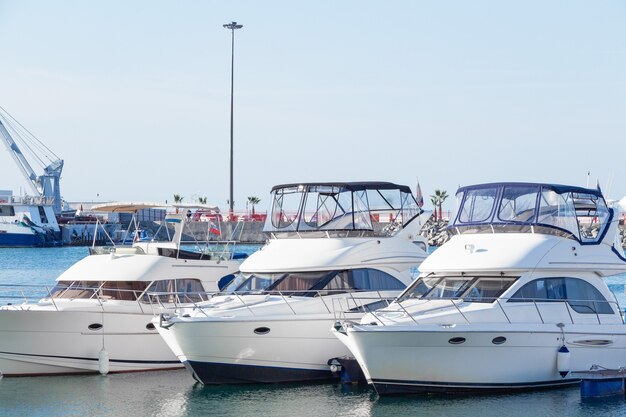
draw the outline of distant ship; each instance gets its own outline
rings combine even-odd
[[[23,197],[13,196],[11,191],[0,190],[0,247],[24,247],[53,246],[60,243],[60,229],[54,213],[53,207],[45,197]]]
[[[32,196],[13,196],[11,191],[0,191],[0,247],[22,247],[47,246],[59,244],[61,239],[61,233],[55,214],[61,214],[61,208],[60,179],[64,162],[59,158],[52,151],[0,106],[0,143],[4,143],[7,149],[25,178],[32,191]],[[29,160],[41,167],[43,172],[36,173]],[[27,156],[21,151],[22,147],[27,151]]]

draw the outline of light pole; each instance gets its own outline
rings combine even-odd
[[[234,203],[233,196],[233,97],[234,75],[234,32],[236,29],[240,29],[244,26],[233,22],[223,25],[224,28],[231,30],[231,90],[230,99],[231,97],[230,106],[230,181],[229,204],[229,220],[233,217],[233,212]]]

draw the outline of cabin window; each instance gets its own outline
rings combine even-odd
[[[15,216],[15,211],[13,206],[0,205],[0,216]]]
[[[468,302],[480,302],[489,303],[493,302],[511,286],[519,277],[488,277],[466,276],[454,276],[452,277],[423,277],[414,282],[401,297],[400,302],[409,299],[461,299]]]
[[[337,217],[345,215],[346,213],[339,201],[341,197],[340,189],[337,187],[314,187],[305,194],[305,204],[303,210],[303,220],[306,225],[316,229],[326,224]],[[350,210],[351,204],[346,207]]]
[[[69,299],[80,298],[91,298],[95,294],[95,290],[100,286],[100,282],[80,281],[59,281],[51,291],[51,296],[54,298],[65,298]]]
[[[567,301],[573,310],[581,314],[613,314],[613,311],[609,303],[596,287],[585,281],[577,278],[544,278],[531,281],[519,289],[509,300],[509,302],[546,302]]]
[[[365,291],[401,290],[406,287],[402,282],[393,276],[382,271],[371,269],[358,269],[354,270],[307,272],[299,272],[275,274],[253,274],[247,275],[239,274],[225,292],[246,292],[263,290],[269,292],[280,292],[281,294],[311,296],[330,294],[356,290]]]
[[[369,211],[369,206],[367,192],[366,190],[362,190],[353,193],[354,212],[354,216],[355,228],[359,230],[369,230],[373,229],[372,223],[375,219]]]
[[[107,299],[130,301],[136,301],[139,296],[144,292],[149,282],[135,281],[107,281],[102,286],[99,295]]]
[[[402,290],[407,286],[399,280],[391,275],[379,270],[373,269],[358,269],[350,271],[353,278],[355,288],[361,290]]]
[[[457,277],[446,277],[439,281],[436,286],[429,291],[423,298],[430,299],[447,299],[460,298],[470,284],[473,278]]]
[[[38,206],[38,210],[40,218],[42,223],[48,223],[48,220],[43,206]]]
[[[239,273],[223,291],[228,293],[239,292],[261,291],[268,287],[271,284],[284,276],[284,273],[276,274],[247,274]]]
[[[473,302],[486,302],[488,303],[493,302],[518,279],[515,277],[482,277],[477,280],[474,283],[463,296],[464,301]]]
[[[274,198],[271,219],[273,226],[279,229],[285,228],[291,225],[297,217],[297,215],[300,209],[302,194],[297,187],[292,188],[287,188],[279,190],[275,193]]]
[[[96,281],[76,281],[70,282],[66,281],[62,281],[57,283],[51,292],[52,297],[56,298],[71,299],[86,299],[99,297],[105,299],[135,301],[145,290],[147,286],[148,282],[132,281],[107,281],[103,283]]]
[[[580,232],[581,242],[596,242],[602,234],[607,225],[610,214],[603,200],[594,195],[584,194],[573,194],[574,204]]]
[[[421,298],[435,287],[438,282],[443,278],[440,277],[423,277],[425,278],[420,278],[410,285],[401,297],[400,301],[407,299],[419,299]]]
[[[142,299],[145,303],[150,301],[154,302],[159,301],[165,303],[179,302],[184,303],[203,301],[204,289],[200,280],[196,279],[173,279],[169,280],[161,280],[153,282]]]
[[[462,210],[459,215],[459,221],[462,223],[474,223],[487,221],[491,217],[496,198],[497,192],[497,188],[483,188],[470,190],[465,195],[465,199],[463,203]]]
[[[326,271],[327,272],[290,273],[278,281],[267,288],[268,291],[278,291],[282,292],[286,291],[295,292],[310,290],[311,289],[324,278],[335,273]]]
[[[538,218],[537,223],[554,226],[572,233],[577,239],[579,236],[573,201],[570,193],[563,194],[559,194],[552,190],[546,189],[541,193]]]
[[[521,187],[505,187],[502,194],[498,211],[498,219],[507,222],[522,222],[526,223],[534,221],[535,214],[535,210],[539,188],[537,186],[531,187]]]
[[[399,291],[404,289],[405,285],[400,281],[394,277],[384,272],[373,269],[359,269],[355,270],[348,270],[339,272],[333,275],[331,279],[326,283],[315,287],[313,291],[320,287],[327,293],[335,293],[355,290],[362,291],[377,291],[394,290]]]

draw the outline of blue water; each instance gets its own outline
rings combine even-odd
[[[500,395],[474,396],[428,396],[380,397],[368,387],[354,387],[331,383],[319,384],[263,385],[208,387],[197,384],[185,370],[175,371],[108,375],[20,378],[0,378],[0,417],[25,416],[263,416],[402,416],[410,415],[429,416],[585,416],[626,416],[626,400],[615,399],[586,402],[581,400],[578,388]],[[88,249],[80,247],[21,249],[0,249],[0,284],[53,284],[55,278],[69,266],[88,254]],[[626,303],[624,292],[625,275],[606,280],[624,309]],[[258,246],[242,246],[242,250],[251,254]]]

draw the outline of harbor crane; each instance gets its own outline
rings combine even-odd
[[[0,137],[5,144],[9,152],[22,172],[35,195],[42,198],[53,207],[55,214],[60,214],[62,209],[62,203],[60,191],[60,180],[64,162],[45,145],[0,106]],[[24,147],[32,158],[43,169],[43,174],[38,176],[17,143]]]

